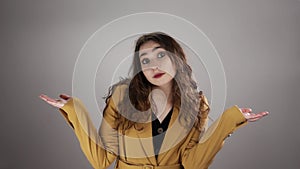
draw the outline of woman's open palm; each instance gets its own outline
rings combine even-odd
[[[260,119],[269,114],[269,112],[265,111],[257,113],[258,114],[252,113],[252,109],[250,108],[240,108],[240,109],[244,116],[247,120],[247,121],[252,122],[254,122]]]
[[[41,94],[39,97],[46,102],[51,105],[58,108],[62,108],[67,102],[71,97],[71,96],[65,94],[61,94],[59,95],[61,99],[55,99],[51,98],[44,94]]]

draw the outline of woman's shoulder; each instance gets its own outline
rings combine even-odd
[[[202,111],[207,111],[208,110],[209,112],[209,103],[207,98],[203,92],[204,91],[199,91],[200,105],[201,112]]]
[[[107,97],[108,99],[112,98],[115,101],[119,102],[123,100],[126,94],[127,91],[128,93],[128,88],[130,83],[130,79],[123,79],[121,80],[110,87],[109,92]]]
[[[112,90],[112,94],[117,93],[121,93],[119,92],[124,93],[128,88],[131,80],[128,78],[124,79],[123,79],[113,85],[111,89]]]
[[[210,109],[209,103],[207,98],[203,93],[202,91],[199,92],[200,104],[200,110],[199,108],[200,118],[199,125],[198,127],[200,130],[201,131],[205,130],[207,124],[208,116]]]

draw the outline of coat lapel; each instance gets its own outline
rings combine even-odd
[[[179,114],[179,109],[178,107],[174,107],[172,116],[168,126],[168,128],[165,135],[160,151],[158,158],[158,164],[164,158],[165,158],[168,153],[165,153],[169,150],[176,146],[186,135],[188,131],[187,129],[182,126],[179,122],[178,118]]]
[[[139,142],[144,152],[146,157],[151,164],[156,165],[157,165],[157,162],[155,157],[153,145],[152,132],[152,126],[151,122],[147,122],[149,123],[139,124],[137,125],[141,125],[142,129],[140,130],[136,130],[137,135],[139,140]]]

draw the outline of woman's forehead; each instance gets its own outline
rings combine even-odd
[[[148,54],[149,53],[155,52],[155,51],[159,49],[163,49],[161,45],[155,42],[151,41],[147,42],[140,47],[139,54],[140,57]]]
[[[140,52],[142,50],[151,49],[158,46],[162,46],[158,43],[153,41],[148,41],[144,43],[140,46]]]

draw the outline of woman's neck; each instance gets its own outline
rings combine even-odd
[[[165,96],[165,97],[169,103],[171,102],[172,104],[172,98],[171,94],[172,90],[172,82],[166,84],[161,86],[156,86],[152,88],[155,90],[159,90],[163,92]]]
[[[160,122],[162,122],[164,118],[165,118],[172,107],[173,106],[172,93],[171,95],[172,87],[171,85],[165,85],[163,86],[159,86],[153,87],[153,89],[151,93],[151,95],[154,105],[151,105],[155,107],[154,108],[153,110],[155,114],[158,118]]]

